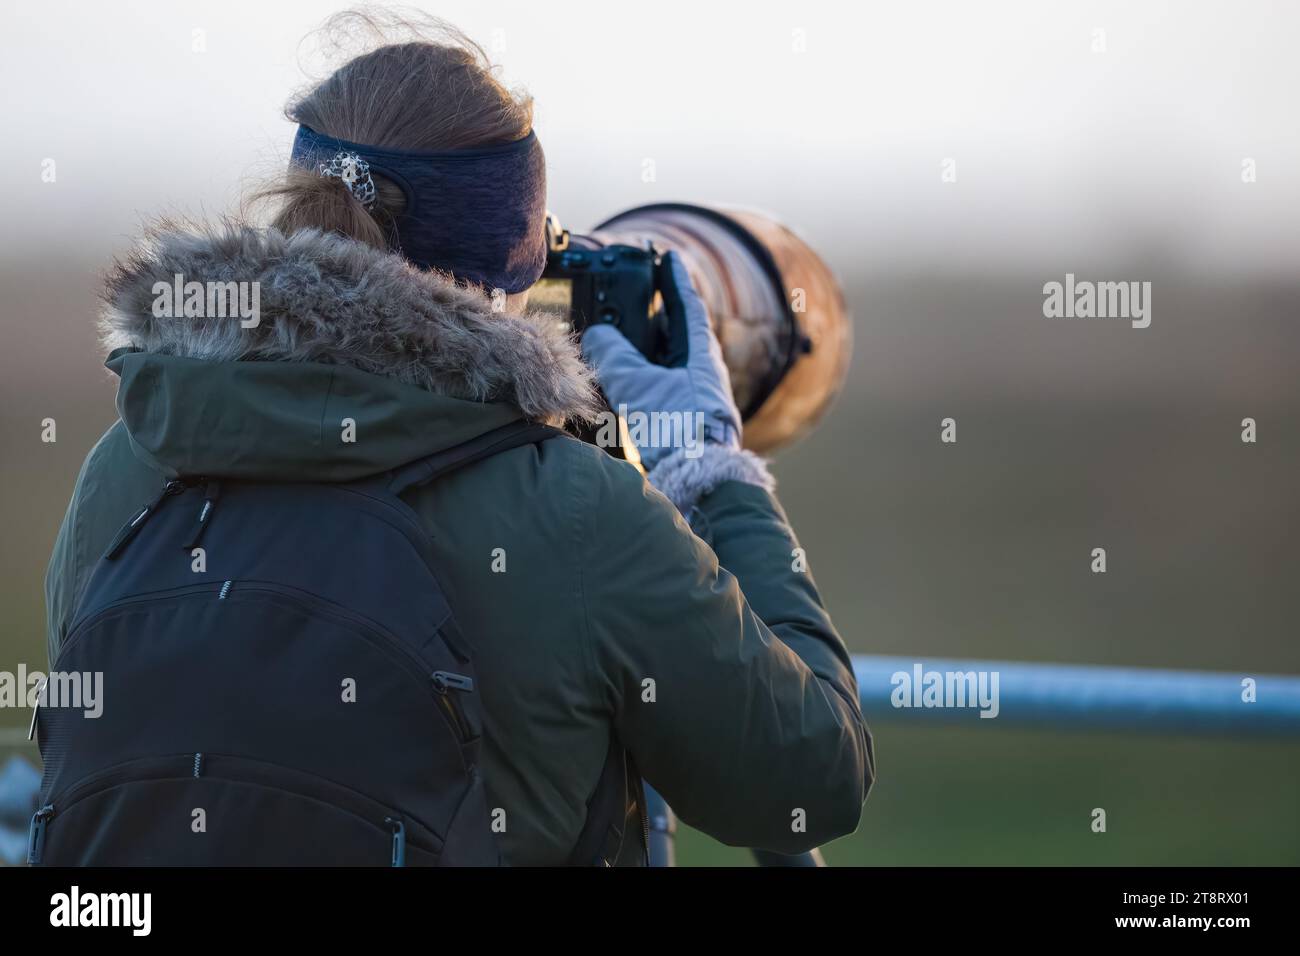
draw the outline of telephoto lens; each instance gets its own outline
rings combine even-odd
[[[734,394],[744,420],[744,445],[755,452],[770,452],[795,441],[814,428],[842,386],[852,353],[852,323],[840,286],[823,259],[793,231],[769,215],[755,211],[677,203],[640,206],[612,216],[595,229],[590,237],[603,245],[652,246],[660,252],[675,251],[685,258],[692,280],[708,308],[729,372]]]

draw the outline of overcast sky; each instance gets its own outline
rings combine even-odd
[[[654,200],[728,201],[769,208],[811,236],[838,269],[1011,269],[1106,264],[1112,273],[1147,256],[1195,269],[1291,273],[1300,247],[1300,121],[1294,101],[1300,85],[1300,4],[1258,2],[979,3],[715,2],[458,2],[422,5],[465,29],[493,52],[510,84],[526,86],[537,99],[537,128],[550,157],[550,203],[567,225],[582,227],[619,208]],[[297,42],[340,4],[289,0],[255,2],[48,2],[8,5],[0,43],[5,139],[11,164],[0,256],[78,236],[93,248],[121,242],[140,219],[164,208],[216,212],[230,205],[244,183],[283,162],[293,130],[279,115],[287,95],[303,82]],[[41,162],[56,160],[57,183],[41,182]],[[1257,182],[1242,183],[1242,162],[1254,160]],[[942,182],[944,160],[955,160],[956,182]],[[642,182],[646,159],[654,160],[655,182]]]

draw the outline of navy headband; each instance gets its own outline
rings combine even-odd
[[[522,292],[536,282],[544,269],[547,251],[545,232],[545,159],[539,142],[532,132],[520,140],[497,146],[435,152],[419,152],[357,144],[320,133],[300,124],[293,146],[291,163],[315,172],[342,152],[357,154],[373,171],[393,181],[405,193],[406,207],[394,224],[397,249],[416,266],[449,272],[456,277],[509,293]]]

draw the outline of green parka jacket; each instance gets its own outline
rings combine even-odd
[[[462,631],[473,640],[485,715],[483,773],[490,806],[507,811],[500,849],[510,865],[555,864],[568,861],[614,734],[683,821],[728,844],[800,852],[855,830],[872,778],[872,753],[848,656],[808,573],[792,570],[796,539],[756,460],[694,462],[678,504],[694,507],[701,539],[638,469],[578,440],[562,437],[501,453],[408,493],[439,558],[442,582]],[[385,471],[521,418],[555,423],[593,412],[590,376],[570,339],[543,318],[496,313],[487,299],[379,251],[336,237],[227,226],[203,232],[158,234],[112,273],[102,325],[118,384],[118,420],[95,446],[83,465],[52,556],[46,581],[50,659],[54,661],[88,577],[116,530],[169,476],[204,475],[234,479],[345,481]],[[179,275],[187,282],[257,282],[258,319],[158,317],[159,290]]]

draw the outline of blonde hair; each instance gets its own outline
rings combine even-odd
[[[365,49],[289,102],[284,112],[290,120],[329,136],[372,146],[429,151],[481,147],[513,142],[527,135],[532,127],[532,98],[511,91],[500,82],[483,49],[450,24],[433,17],[358,9],[333,15],[316,34],[330,50]],[[340,179],[293,167],[282,178],[254,193],[253,201],[273,203],[272,225],[287,235],[306,228],[336,233],[380,249],[393,248],[393,222],[405,206],[405,197],[398,185],[375,173],[376,201],[368,211]]]

